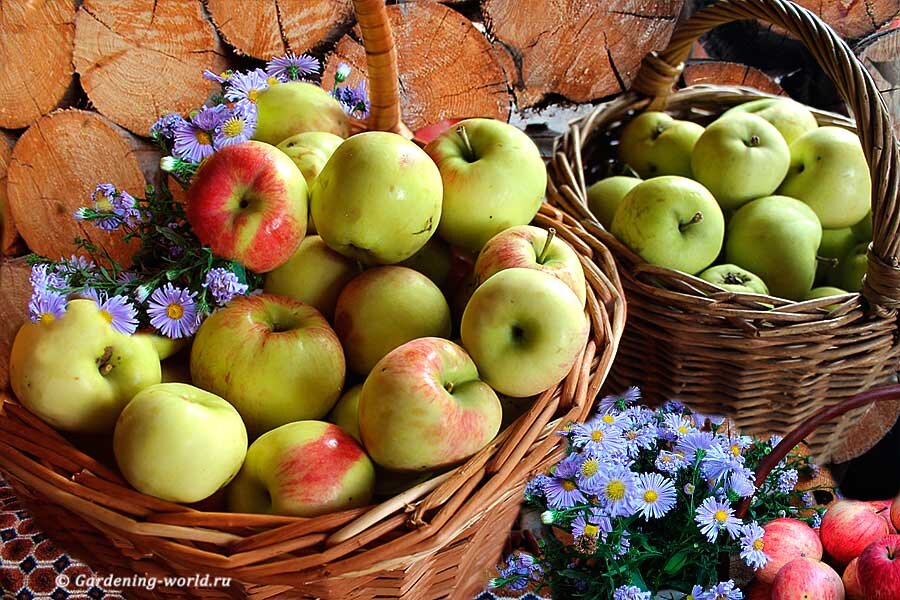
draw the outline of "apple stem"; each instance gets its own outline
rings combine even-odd
[[[465,146],[466,152],[466,157],[469,162],[473,162],[476,158],[474,150],[471,144],[467,134],[465,126],[461,125],[456,129],[457,134],[461,137]]]
[[[817,255],[816,260],[833,268],[837,267],[839,264],[839,259],[835,258],[830,258]]]
[[[634,168],[630,165],[626,164],[624,170],[626,175],[629,176],[640,179],[639,175]]]
[[[102,355],[96,361],[100,373],[105,376],[112,372],[113,366],[110,362],[112,356],[113,350],[111,346],[106,346]]]
[[[545,241],[541,251],[536,261],[540,264],[544,264],[547,252],[548,252],[551,244],[556,234],[555,228],[551,227],[547,229],[547,233]]]
[[[693,216],[688,222],[679,225],[679,229],[683,232],[687,228],[692,225],[700,223],[703,221],[703,217],[702,213],[698,211]]]
[[[750,146],[753,147],[759,146],[761,140],[760,139],[758,135],[752,135],[750,139]]]

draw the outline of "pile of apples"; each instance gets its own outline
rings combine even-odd
[[[239,297],[207,317],[186,349],[161,363],[179,344],[144,334],[128,336],[113,331],[90,300],[71,300],[67,313],[55,322],[25,324],[13,348],[12,386],[24,405],[53,425],[67,431],[112,434],[115,457],[123,475],[138,491],[171,501],[194,504],[223,489],[231,511],[308,516],[364,505],[376,495],[397,492],[435,471],[459,464],[486,446],[529,400],[564,379],[587,342],[586,281],[576,251],[550,231],[531,226],[545,194],[546,170],[536,145],[516,127],[486,118],[459,122],[422,148],[394,133],[366,132],[345,139],[324,131],[294,133],[276,145],[253,140],[223,148],[202,162],[187,193],[186,215],[196,235],[219,257],[235,260],[266,277],[263,293]],[[76,359],[60,369],[63,355]]]
[[[805,522],[788,518],[777,519],[765,525],[764,551],[770,559],[764,568],[756,572],[756,579],[748,595],[748,600],[897,600],[900,596],[900,536],[897,532],[900,525],[900,497],[893,500],[873,501],[839,500],[828,508],[818,529],[812,529]]]
[[[859,139],[849,130],[832,126],[820,127],[808,108],[790,99],[765,98],[741,104],[730,109],[706,127],[659,112],[645,112],[626,125],[619,141],[619,158],[639,177],[615,176],[596,181],[588,190],[589,207],[600,223],[645,261],[691,274],[732,292],[770,295],[795,301],[832,296],[860,290],[867,265],[866,251],[872,236],[870,174]]]

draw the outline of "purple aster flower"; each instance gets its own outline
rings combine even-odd
[[[801,496],[801,501],[804,507],[809,507],[816,506],[817,502],[813,493],[811,492],[804,492]]]
[[[692,495],[694,494],[696,490],[695,486],[691,483],[686,483],[683,488],[683,492],[687,495]]]
[[[663,418],[662,428],[674,434],[674,438],[669,437],[671,440],[678,439],[696,430],[696,428],[690,417],[680,414],[668,414]]]
[[[586,452],[582,453],[569,455],[577,458],[576,463],[577,463],[576,478],[579,488],[589,493],[594,489],[597,481],[600,476],[603,463],[601,456],[594,452]]]
[[[600,413],[604,413],[616,411],[624,411],[630,406],[638,402],[642,396],[639,388],[635,386],[631,386],[626,391],[621,394],[613,395],[609,395],[601,399],[598,409]]]
[[[681,437],[676,445],[676,451],[683,453],[689,461],[693,460],[697,453],[701,451],[706,452],[713,446],[715,442],[713,434],[701,431],[693,431]]]
[[[127,297],[118,295],[106,298],[105,294],[99,295],[95,295],[94,299],[97,304],[102,316],[110,323],[113,329],[121,333],[130,335],[136,331],[138,325],[137,314],[137,310]]]
[[[47,262],[33,265],[30,273],[29,280],[34,293],[58,293],[64,290],[68,287],[68,282],[63,275],[50,269],[50,265]]]
[[[744,466],[730,474],[728,481],[728,489],[738,495],[738,497],[745,498],[753,496],[756,492],[755,483],[755,474],[749,469]]]
[[[113,212],[120,217],[125,224],[129,227],[133,227],[142,220],[140,211],[136,206],[136,201],[127,191],[120,191],[113,197],[111,201],[113,208]]]
[[[706,415],[699,413],[693,413],[693,419],[695,423],[698,428],[703,428],[707,425],[707,421],[712,425],[720,425],[724,422],[725,418],[719,415]]]
[[[614,550],[614,554],[618,557],[625,556],[628,552],[630,548],[630,534],[627,530],[623,530],[619,542],[618,547]]]
[[[698,600],[702,597],[703,591],[702,587],[699,585],[694,585],[691,590],[691,592],[687,594],[683,600]]]
[[[191,336],[196,330],[199,324],[194,298],[196,294],[186,289],[177,288],[168,282],[164,287],[156,289],[151,295],[147,312],[150,317],[151,324],[167,337],[174,339]]]
[[[731,453],[724,450],[718,445],[712,445],[707,451],[701,463],[701,470],[706,478],[716,484],[720,483],[727,478],[734,471],[742,467],[744,463],[744,458],[739,454],[736,456]]]
[[[676,504],[676,495],[674,483],[669,479],[657,473],[643,473],[638,475],[635,497],[636,506],[646,521],[652,518],[660,518],[670,511]]]
[[[603,505],[612,517],[629,516],[635,512],[633,505],[636,493],[637,481],[633,472],[624,466],[611,466],[602,470],[600,476],[596,479],[595,484],[591,492],[597,495]]]
[[[586,498],[577,485],[576,475],[578,466],[576,462],[578,455],[572,454],[561,461],[556,467],[552,476],[545,482],[543,489],[549,508],[569,508],[578,503],[584,502]]]
[[[240,282],[236,274],[229,270],[222,268],[213,268],[207,274],[203,286],[209,290],[213,297],[216,303],[223,306],[229,303],[235,296],[245,294],[248,290],[248,285]]]
[[[685,405],[681,402],[677,400],[667,400],[661,408],[662,412],[666,413],[675,414],[683,414],[685,411]]]
[[[811,528],[816,529],[821,526],[822,516],[821,512],[816,512],[811,516],[809,520],[809,524]]]
[[[734,516],[734,511],[729,504],[714,497],[707,497],[697,509],[695,519],[699,526],[701,531],[707,538],[710,543],[715,543],[720,531],[725,530],[733,538],[738,535],[742,522]]]
[[[190,162],[197,163],[214,153],[213,138],[216,129],[230,113],[225,105],[215,105],[210,107],[204,106],[192,117],[190,122],[186,121],[175,128],[173,154],[177,157]]]
[[[739,539],[741,547],[740,556],[745,562],[749,566],[755,570],[759,570],[765,566],[769,559],[764,550],[764,537],[765,531],[758,523],[754,522],[742,526],[740,530],[740,537]]]
[[[777,490],[784,494],[788,494],[794,490],[798,482],[798,472],[794,469],[788,469],[779,474],[777,481]]]
[[[350,74],[352,70],[350,66],[345,62],[340,62],[337,67],[334,75],[334,79],[336,83],[343,83],[347,78]]]
[[[492,587],[505,587],[511,591],[520,591],[526,587],[531,580],[539,580],[543,572],[542,567],[537,563],[532,555],[520,551],[512,554],[507,558],[505,567],[497,568],[500,578],[491,581]]]
[[[741,600],[744,598],[743,593],[739,589],[735,589],[735,585],[733,581],[729,580],[730,581],[718,583],[700,596],[699,595],[698,600]]]
[[[266,66],[266,71],[268,75],[274,77],[279,81],[284,82],[300,80],[304,76],[319,73],[321,66],[319,61],[315,58],[305,54],[296,55],[288,51],[285,56],[271,59]]]
[[[252,103],[256,102],[260,93],[266,90],[270,87],[266,72],[261,69],[256,69],[252,71],[234,73],[228,80],[226,84],[225,98],[231,101],[247,100]]]
[[[362,118],[367,117],[369,111],[370,105],[366,88],[366,82],[362,79],[354,89],[348,86],[337,87],[329,93],[343,106],[345,112],[351,115],[358,114]]]
[[[550,478],[545,474],[540,474],[527,481],[524,491],[524,495],[528,498],[536,498],[543,497],[543,486]]]
[[[599,538],[605,542],[608,533],[612,531],[611,519],[600,510],[595,508],[590,511],[587,516],[580,513],[572,523],[571,529],[572,535],[576,538],[583,536],[594,539]]]
[[[138,278],[135,272],[129,271],[121,271],[116,278],[117,283],[122,284],[130,283],[134,281]]]
[[[65,296],[56,293],[35,291],[32,295],[28,307],[31,321],[37,323],[39,322],[46,323],[52,322],[62,317],[66,310],[67,302]]]
[[[613,600],[651,600],[652,596],[650,592],[641,590],[641,589],[635,586],[628,585],[624,585],[619,587],[614,591]]]
[[[213,147],[218,150],[226,146],[246,141],[252,136],[255,130],[257,121],[257,111],[256,104],[243,100],[235,104],[233,111],[216,127],[213,140]]]
[[[227,83],[233,74],[233,71],[227,70],[220,74],[217,74],[207,69],[208,70],[204,70],[202,75],[203,79],[221,84]]]
[[[675,474],[686,466],[687,462],[683,454],[664,450],[661,450],[658,455],[655,461],[655,465],[658,470],[664,473],[671,474]]]
[[[624,451],[625,446],[621,431],[618,427],[610,425],[601,418],[595,418],[583,424],[575,424],[572,428],[572,440],[575,446],[583,448],[587,451],[600,452],[611,454]]]
[[[632,425],[622,432],[622,436],[624,440],[627,456],[634,459],[642,449],[648,449],[652,447],[657,439],[658,439],[654,428],[641,425]]]
[[[185,122],[184,118],[179,113],[170,113],[160,117],[150,128],[150,135],[162,137],[171,141],[173,138],[177,127]]]
[[[95,269],[95,263],[83,256],[71,255],[69,259],[58,263],[55,268],[55,274],[64,278],[70,275],[83,271],[89,271]]]
[[[769,445],[773,448],[779,444],[783,439],[783,437],[779,435],[775,434],[772,434],[768,440]]]
[[[117,193],[115,186],[110,183],[103,183],[97,185],[95,189],[91,194],[91,198],[94,204],[94,208],[97,212],[104,213],[109,213],[108,217],[101,218],[96,221],[96,225],[100,230],[107,231],[112,231],[118,229],[121,224],[121,220],[115,212],[114,209],[113,201]]]

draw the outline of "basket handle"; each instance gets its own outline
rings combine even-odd
[[[368,130],[402,132],[399,99],[399,83],[397,53],[384,0],[352,0],[366,53],[367,65],[370,93],[370,111],[366,124]]]
[[[821,425],[839,417],[850,411],[876,402],[896,400],[900,399],[900,384],[896,384],[862,392],[839,404],[822,408],[802,423],[781,440],[770,453],[760,463],[755,473],[755,480],[757,485],[761,485],[772,470],[806,437]],[[750,498],[745,498],[739,505],[736,513],[741,519],[745,516],[750,504]]]
[[[787,0],[721,0],[715,4],[698,12],[676,30],[666,49],[658,53],[652,53],[645,58],[632,86],[633,90],[651,99],[651,110],[664,108],[693,45],[702,35],[719,25],[742,20],[758,20],[778,26],[795,36],[803,43],[836,86],[841,96],[849,106],[858,124],[858,132],[870,169],[872,180],[873,241],[868,250],[868,269],[862,293],[880,316],[893,317],[900,305],[900,216],[897,203],[900,186],[900,156],[886,105],[871,77],[842,39],[814,13]]]

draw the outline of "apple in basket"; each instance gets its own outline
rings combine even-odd
[[[143,493],[174,502],[193,503],[209,497],[231,480],[242,466],[247,450],[247,432],[239,414],[226,400],[193,386],[179,383],[162,383],[144,389],[135,396],[122,412],[116,424],[113,440],[114,454],[122,474],[132,486]]]
[[[770,122],[782,135],[789,145],[795,140],[804,134],[819,127],[816,118],[808,108],[800,103],[788,98],[764,98],[740,104],[723,113],[723,117],[741,112],[754,114]]]
[[[763,568],[756,571],[756,578],[764,583],[771,584],[782,567],[792,560],[803,557],[819,560],[823,554],[823,547],[818,535],[807,523],[796,519],[786,518],[779,518],[764,524],[763,551],[768,555],[768,560]]]
[[[361,437],[359,429],[358,407],[362,389],[362,384],[354,386],[347,390],[343,394],[335,405],[328,417],[329,422],[336,424],[343,430],[348,433],[361,444]]]
[[[454,256],[452,248],[442,239],[434,235],[417,253],[399,264],[413,269],[425,275],[440,288],[444,289],[451,281],[454,268]]]
[[[772,584],[771,595],[772,600],[844,600],[845,596],[843,584],[840,576],[829,566],[823,562],[810,558],[803,557],[795,559],[787,564],[779,571]]]
[[[303,82],[276,83],[256,96],[257,116],[257,123],[253,138],[276,146],[288,138],[297,134],[311,131],[331,133],[345,139],[349,134],[349,119],[339,102],[319,86]]]
[[[260,273],[269,271],[286,262],[297,249],[306,232],[307,222],[307,185],[301,172],[290,158],[273,146],[261,142],[249,141],[223,148],[205,160],[197,171],[187,192],[186,216],[199,240],[209,246],[216,256],[238,261],[249,269]]]
[[[445,339],[427,337],[411,341],[393,350],[377,363],[363,385],[358,408],[359,428],[363,443],[373,461],[385,468],[401,471],[422,471],[458,463],[470,457],[490,442],[497,434],[501,421],[501,405],[495,391],[480,378],[475,364],[463,348]]]
[[[478,255],[474,268],[476,284],[480,285],[496,273],[507,268],[521,267],[540,270],[555,276],[569,286],[583,304],[586,299],[586,283],[583,269],[578,256],[568,243],[555,236],[555,232],[528,225],[509,228],[491,238]]]
[[[858,291],[862,288],[863,280],[868,268],[868,242],[863,242],[853,247],[843,258],[840,262],[839,269],[835,276],[835,283],[849,291]]]
[[[546,190],[546,168],[536,145],[524,132],[509,124],[490,119],[478,118],[464,120],[449,128],[425,147],[425,151],[433,158],[439,169],[443,184],[443,213],[438,230],[440,235],[451,244],[473,252],[479,251],[488,240],[498,233],[510,227],[529,223],[538,212]]]
[[[251,435],[258,435],[288,422],[325,417],[340,396],[345,374],[345,364],[340,342],[324,317],[313,307],[286,297],[263,294],[239,297],[207,318],[196,333],[190,359],[192,379],[195,385],[222,397],[234,405],[244,420]]]
[[[627,193],[642,181],[640,178],[625,176],[613,176],[605,178],[594,183],[587,189],[587,200],[590,211],[601,224],[608,230],[611,226],[616,211]]]
[[[690,121],[678,120],[665,113],[650,111],[639,115],[626,125],[622,132],[619,151],[621,159],[644,178],[648,178],[666,175],[676,175],[684,177],[692,177],[691,156],[694,146],[704,131],[703,127]]]
[[[374,466],[356,440],[334,424],[311,420],[305,420],[285,424],[266,433],[253,442],[247,452],[243,467],[228,489],[228,506],[232,512],[288,515],[309,517],[366,505],[372,498],[375,480]]]
[[[858,566],[859,558],[854,558],[846,567],[842,576],[842,581],[844,585],[847,600],[865,600],[862,590],[862,586],[859,579]]]
[[[862,589],[863,597],[869,600],[895,600],[900,597],[900,534],[891,534],[869,545],[858,558],[858,579]]]
[[[699,278],[714,284],[728,291],[739,293],[768,294],[768,289],[763,280],[753,273],[732,264],[723,264],[711,267],[698,275]]]
[[[826,552],[838,563],[844,565],[861,554],[868,545],[881,539],[891,533],[892,527],[888,521],[889,515],[882,516],[883,509],[864,502],[853,500],[840,500],[830,506],[823,516],[820,531],[821,540]]]
[[[309,186],[318,175],[333,153],[344,140],[340,137],[331,133],[320,131],[309,131],[289,137],[276,146],[291,158],[300,170]],[[313,233],[317,232],[311,214],[308,221],[307,233]]]
[[[55,428],[78,433],[111,433],[122,409],[141,390],[161,381],[160,359],[151,341],[145,336],[131,336],[115,331],[92,299],[75,299],[68,303],[65,313],[58,319],[46,314],[37,322],[24,324],[17,333],[12,347],[9,369],[11,387],[22,405]]]

